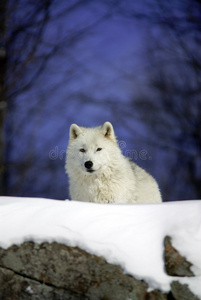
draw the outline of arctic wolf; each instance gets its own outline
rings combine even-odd
[[[124,156],[121,152],[116,139],[112,124],[109,122],[105,122],[102,126],[91,128],[80,127],[73,123],[70,128],[70,133],[69,144],[67,149],[66,164],[65,163],[66,172],[69,177],[71,199],[80,201],[100,203],[159,203],[162,201],[158,186],[153,177],[144,170]]]

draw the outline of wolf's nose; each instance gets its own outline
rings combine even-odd
[[[85,168],[90,169],[92,168],[93,164],[93,162],[92,161],[89,161],[85,162]]]

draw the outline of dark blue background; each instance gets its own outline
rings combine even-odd
[[[46,1],[12,0],[7,8],[6,42],[8,59],[7,82],[7,106],[4,129],[4,162],[6,169],[4,194],[18,196],[48,197],[58,199],[68,198],[68,183],[64,167],[69,128],[72,122],[82,126],[96,126],[108,121],[112,122],[124,155],[128,156],[151,173],[158,181],[165,201],[201,198],[200,182],[201,176],[201,130],[200,126],[201,112],[200,84],[201,76],[201,55],[200,51],[201,35],[201,5],[199,1],[121,1],[77,1],[55,0]]]

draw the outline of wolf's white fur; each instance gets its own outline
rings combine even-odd
[[[88,128],[80,127],[73,123],[70,128],[70,135],[65,167],[70,181],[70,194],[72,199],[81,201],[101,203],[159,203],[162,201],[158,186],[153,177],[144,170],[124,156],[122,154],[117,142],[111,122],[105,122],[103,125],[95,128]],[[90,166],[92,162],[94,166]]]

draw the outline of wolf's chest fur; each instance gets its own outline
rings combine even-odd
[[[125,182],[125,178],[121,172],[115,171],[112,171],[109,167],[106,173],[99,174],[99,176],[95,175],[80,175],[76,178],[74,178],[74,184],[71,185],[71,194],[73,198],[77,200],[84,201],[99,203],[122,203],[122,198],[126,202],[134,201],[135,197],[135,181],[132,177],[132,183],[129,187],[130,181]]]

